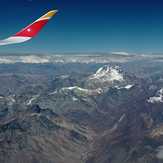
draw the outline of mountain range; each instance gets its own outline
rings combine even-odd
[[[118,54],[102,55],[98,54],[76,55],[35,55],[1,55],[0,58],[0,155],[0,162],[5,163],[100,163],[163,163],[163,73],[162,56],[154,55],[126,55]]]

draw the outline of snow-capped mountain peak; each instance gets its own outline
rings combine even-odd
[[[113,67],[108,65],[106,65],[102,67],[97,70],[96,73],[91,76],[90,75],[90,80],[97,79],[104,81],[112,81],[110,82],[117,81],[123,81],[124,79],[123,75],[119,67],[117,66]]]

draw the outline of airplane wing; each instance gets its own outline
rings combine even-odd
[[[25,42],[31,39],[36,36],[39,32],[48,22],[55,14],[56,16],[57,10],[53,10],[51,11],[50,11],[46,14],[41,17],[31,24],[24,28],[20,31],[14,35],[10,37],[3,40],[0,40],[0,46],[5,45],[20,43]]]

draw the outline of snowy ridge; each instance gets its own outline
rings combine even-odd
[[[78,86],[75,86],[71,87],[64,87],[57,91],[56,89],[55,91],[48,94],[49,95],[54,95],[58,93],[66,93],[70,91],[72,91],[76,94],[88,95],[89,96],[99,95],[103,93],[103,90],[101,88],[95,89],[88,89],[82,88]],[[75,98],[74,101],[76,100]]]
[[[74,87],[65,87],[61,89],[61,91],[65,91],[68,90],[73,91],[77,93],[78,92],[84,93],[88,95],[97,95],[103,93],[102,89],[100,88],[92,90],[88,89],[86,89],[76,86],[72,86]]]

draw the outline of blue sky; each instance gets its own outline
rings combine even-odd
[[[26,43],[15,45],[0,47],[0,53],[5,52],[12,53],[40,53],[85,52],[100,52],[125,51],[135,53],[142,53],[163,52],[163,2],[155,0],[156,1],[144,0],[133,0],[135,1],[124,0],[54,0],[0,0],[0,16],[1,22],[0,29],[0,38],[2,39],[15,33],[51,9],[58,9],[59,11],[56,17],[49,22],[49,23],[37,37]]]

